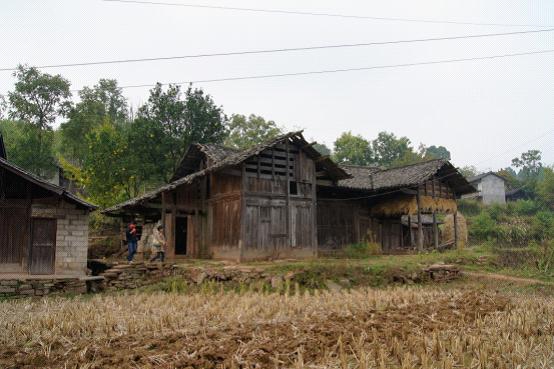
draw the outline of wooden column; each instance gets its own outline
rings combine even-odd
[[[420,204],[421,201],[420,196],[420,187],[418,187],[416,198],[417,206],[417,218],[418,224],[417,243],[418,251],[421,252],[423,251],[423,231],[422,220]]]
[[[401,248],[404,248],[404,236],[403,232],[402,215],[400,218],[400,244]]]
[[[315,257],[319,257],[319,247],[317,233],[317,176],[316,172],[315,163],[313,165],[312,194],[312,220],[313,224],[312,231],[312,240],[314,245],[314,249]]]
[[[433,211],[433,227],[434,245],[435,249],[438,249],[439,245],[439,237],[437,220],[436,215],[436,211]]]
[[[412,227],[412,221],[411,216],[412,215],[408,214],[408,221],[409,235],[409,239],[410,247],[413,247],[414,245],[414,241]]]
[[[167,236],[165,228],[166,224],[165,216],[166,212],[166,193],[164,192],[162,192],[161,197],[162,201],[161,216],[161,224],[163,228],[164,226],[164,234],[167,241]]]
[[[246,164],[244,161],[241,165],[241,189],[240,200],[241,204],[240,211],[240,234],[238,247],[239,249],[238,262],[240,263],[243,261],[245,244],[246,240],[246,218],[247,214],[246,195],[247,180],[246,173]]]
[[[290,202],[290,176],[289,172],[290,162],[289,156],[290,158],[289,140],[288,142],[288,138],[285,142],[286,152],[286,186],[285,190],[286,196],[286,227],[287,243],[288,247],[292,247],[291,238],[291,216],[290,211],[291,213]]]
[[[457,220],[457,211],[453,213],[453,218],[454,236],[454,248],[457,249],[458,247],[458,237]]]

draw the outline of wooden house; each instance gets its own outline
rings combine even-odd
[[[5,149],[0,141],[0,279],[10,275],[47,275],[84,276],[86,272],[88,240],[88,215],[95,207],[71,194],[65,190],[31,174],[7,161]]]
[[[350,244],[368,241],[381,243],[386,251],[397,247],[415,245],[407,239],[414,224],[422,233],[420,244],[424,245],[424,213],[433,214],[439,212],[456,212],[456,196],[474,190],[450,163],[441,160],[397,169],[381,170],[377,168],[340,166],[314,149],[303,137],[301,132],[292,132],[246,150],[239,151],[215,145],[194,144],[190,146],[170,183],[144,195],[105,210],[106,214],[127,219],[136,218],[145,223],[163,222],[168,243],[166,256],[171,259],[181,257],[227,259],[240,261],[262,259],[315,257],[319,254],[340,250]],[[403,232],[401,223],[403,218],[409,231]],[[415,234],[410,240],[419,240]]]

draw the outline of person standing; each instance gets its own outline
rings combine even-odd
[[[158,225],[153,231],[152,238],[152,244],[153,252],[154,256],[149,260],[152,262],[158,259],[163,263],[165,258],[165,251],[166,241],[164,233],[164,229],[162,225]]]
[[[136,254],[137,250],[137,244],[138,238],[136,224],[133,220],[128,226],[126,232],[126,236],[128,248],[128,253],[127,260],[130,265],[133,261],[134,255]]]

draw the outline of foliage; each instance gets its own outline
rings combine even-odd
[[[345,249],[345,256],[349,258],[366,258],[373,255],[380,255],[382,252],[381,245],[377,243],[372,243],[364,242],[362,243],[352,244],[348,245]]]
[[[552,210],[554,211],[554,167],[552,168],[545,168],[543,172],[543,177],[539,181],[537,186],[537,190],[538,196],[541,202]]]
[[[521,168],[520,173],[518,173],[519,176],[525,179],[537,177],[542,167],[541,158],[541,152],[538,150],[529,150],[526,152],[521,154],[520,158],[514,158],[511,165],[517,168]]]
[[[433,145],[428,147],[427,147],[425,151],[425,158],[428,159],[443,159],[450,160],[451,158],[451,154],[449,150],[448,150],[443,146],[437,146]]]
[[[331,156],[332,153],[330,148],[324,144],[317,143],[312,147],[315,149],[322,155],[325,156]]]
[[[532,232],[535,239],[539,241],[550,240],[554,240],[554,213],[547,211],[539,211],[536,215],[532,220]]]
[[[139,195],[139,190],[136,177],[128,162],[129,154],[129,147],[127,138],[124,132],[106,118],[104,123],[92,131],[86,138],[86,144],[89,149],[84,159],[82,169],[64,162],[63,169],[67,173],[82,186],[92,202],[102,207],[106,207]]]
[[[170,85],[165,92],[159,82],[150,92],[150,96],[147,103],[140,107],[136,119],[142,124],[141,131],[146,131],[148,127],[152,127],[152,131],[146,132],[149,137],[159,135],[160,141],[156,143],[155,147],[147,147],[157,151],[157,164],[160,169],[158,174],[164,181],[169,181],[186,149],[192,143],[221,143],[227,135],[226,128],[227,119],[221,107],[217,106],[210,95],[205,94],[201,89],[193,89],[190,85],[183,94],[179,85]],[[136,152],[138,162],[144,162],[145,158],[140,156],[145,152]],[[132,125],[131,133],[135,132]]]
[[[496,222],[493,219],[488,212],[483,212],[478,215],[472,218],[470,223],[469,232],[471,239],[480,241],[489,240],[493,238],[496,238],[497,234]]]
[[[518,179],[517,174],[511,167],[507,167],[500,170],[495,173],[506,180],[506,184],[509,189],[516,189],[521,187],[522,185],[520,180]]]
[[[473,216],[477,215],[482,211],[483,207],[482,203],[477,200],[471,199],[463,199],[458,201],[458,211],[459,211],[466,216]]]
[[[458,170],[464,177],[469,178],[474,177],[478,175],[478,169],[474,166],[463,166],[465,167],[458,168]]]
[[[51,178],[54,173],[56,161],[54,156],[53,147],[54,132],[50,131],[41,131],[38,127],[28,122],[5,120],[0,122],[0,131],[3,136],[6,148],[8,160],[16,165],[44,178]]]
[[[334,143],[334,158],[338,163],[356,165],[368,165],[373,162],[372,151],[369,141],[365,140],[361,135],[354,135],[350,132],[344,132]]]
[[[229,134],[225,141],[225,145],[239,149],[244,149],[259,144],[282,134],[283,130],[273,121],[269,120],[266,121],[263,117],[252,114],[248,117],[238,114],[236,114],[231,117],[228,128]]]
[[[101,79],[98,84],[93,87],[84,87],[79,93],[81,101],[72,108],[68,115],[70,119],[66,122],[62,123],[60,128],[61,134],[61,153],[76,163],[82,163],[87,151],[86,145],[83,145],[83,139],[94,129],[102,124],[105,118],[109,118],[111,122],[118,123],[123,123],[127,116],[127,102],[115,80]]]
[[[397,161],[397,163],[407,156],[409,152],[413,151],[410,140],[406,137],[401,137],[397,138],[394,134],[382,131],[378,134],[377,138],[372,141],[372,146],[375,157],[375,161],[382,166],[390,166]]]
[[[14,75],[17,79],[15,86],[15,91],[8,93],[9,101],[11,108],[9,115],[12,119],[18,119],[30,122],[42,129],[50,129],[57,117],[66,115],[70,107],[70,100],[71,94],[69,81],[59,75],[54,76],[40,71],[36,68],[19,65]]]

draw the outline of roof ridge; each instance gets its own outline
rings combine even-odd
[[[439,159],[432,159],[420,162],[408,164],[396,167],[384,169],[384,170],[381,171],[388,171],[392,170],[401,169],[414,166],[426,164],[433,162],[441,162],[445,163],[449,161],[448,160],[441,158],[437,158]]]

